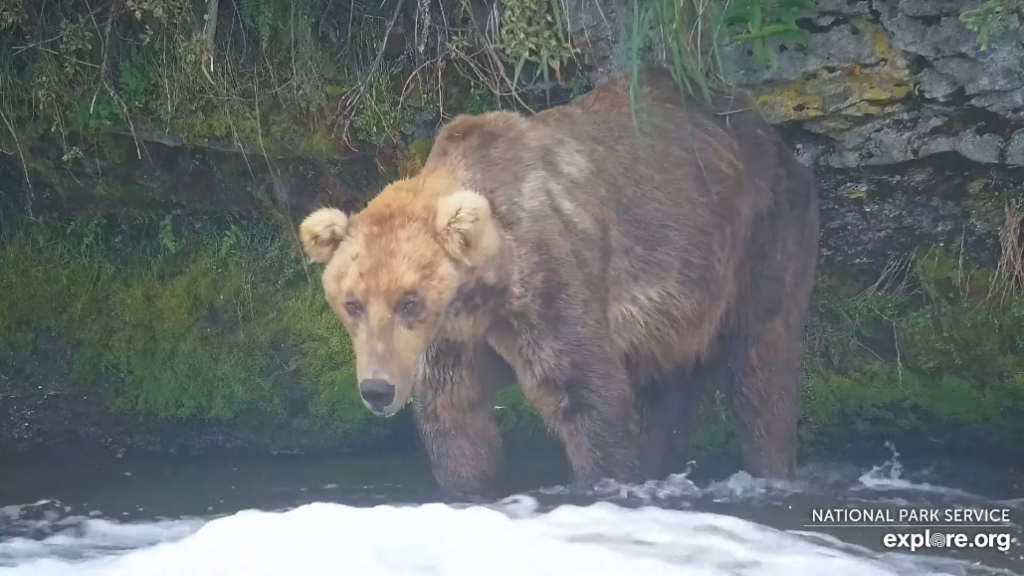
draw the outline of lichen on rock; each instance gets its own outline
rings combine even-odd
[[[732,46],[730,79],[754,92],[771,120],[778,123],[798,122],[803,130],[823,135],[828,145],[815,147],[821,152],[812,162],[836,168],[897,163],[951,151],[981,163],[1020,165],[1013,138],[1024,116],[1024,66],[1024,45],[1020,40],[1021,20],[1019,14],[1010,14],[985,51],[958,16],[982,2],[913,2],[905,0],[873,0],[869,2],[819,4],[811,29],[807,50],[794,49],[782,41],[775,41],[775,49],[780,50],[779,65],[770,71],[757,68],[741,46]],[[972,108],[984,110],[1002,119],[1003,133],[991,131],[991,118],[954,126],[959,111]]]

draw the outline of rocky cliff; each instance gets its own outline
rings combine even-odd
[[[969,242],[994,232],[1004,223],[1004,202],[1019,197],[1024,173],[1024,40],[1020,3],[976,0],[817,0],[812,11],[802,12],[796,22],[806,33],[806,42],[769,38],[766,45],[778,55],[774,66],[767,68],[758,62],[749,44],[731,43],[721,51],[727,80],[757,94],[762,109],[792,143],[799,157],[818,172],[826,202],[823,256],[827,264],[877,263],[919,244],[951,242],[966,230]],[[588,55],[595,64],[594,81],[630,69],[631,26],[629,6],[609,11],[583,0],[568,3],[576,36],[587,38]],[[989,18],[980,24],[983,35],[969,25],[981,18]]]

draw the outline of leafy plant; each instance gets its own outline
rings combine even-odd
[[[538,64],[546,82],[550,81],[548,69],[552,69],[557,71],[574,56],[574,51],[569,41],[567,27],[562,18],[563,7],[561,0],[504,0],[505,10],[501,31],[501,52],[515,65],[512,83],[516,84],[525,64],[530,61]]]
[[[801,46],[806,46],[808,35],[806,31],[798,27],[796,19],[800,15],[814,8],[813,0],[735,0],[723,18],[726,25],[739,25],[745,27],[745,31],[734,36],[733,40],[738,42],[751,41],[754,55],[760,66],[776,67],[778,55],[777,51],[768,49],[767,41],[774,39],[789,41]]]
[[[976,9],[966,10],[960,14],[959,19],[968,29],[976,34],[980,46],[983,51],[988,50],[991,34],[1005,25],[1007,15],[1020,9],[1021,0],[987,0],[982,6]]]

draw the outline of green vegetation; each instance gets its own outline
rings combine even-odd
[[[29,352],[38,333],[50,332],[74,344],[74,372],[80,382],[111,398],[114,409],[162,418],[215,420],[255,428],[263,424],[285,420],[294,431],[316,431],[349,447],[364,446],[387,435],[386,422],[367,413],[355,393],[351,352],[339,321],[325,305],[319,283],[310,279],[291,240],[276,231],[275,225],[231,220],[217,224],[209,220],[165,217],[118,224],[92,216],[63,223],[26,221],[4,224],[0,271],[0,365],[15,362]],[[287,403],[296,396],[308,400],[306,414],[287,414]]]
[[[803,435],[807,441],[822,433],[881,439],[895,436],[925,438],[953,449],[982,445],[1015,451],[1024,427],[1024,313],[1024,281],[1020,247],[1014,241],[998,270],[986,270],[961,259],[963,254],[940,249],[923,250],[887,270],[882,279],[858,293],[828,277],[821,280],[808,334]]]
[[[379,145],[395,137],[423,111],[457,113],[476,99],[465,94],[487,92],[511,104],[524,104],[518,95],[520,73],[529,61],[547,81],[552,70],[564,84],[577,80],[561,73],[566,64],[582,55],[569,29],[562,0],[504,0],[504,18],[496,35],[480,28],[465,2],[442,2],[450,21],[443,25],[417,14],[430,3],[393,0],[387,3],[269,0],[114,0],[98,3],[76,0],[36,3],[19,0],[4,3],[0,13],[0,146],[25,158],[38,139],[50,133],[58,134],[67,161],[81,156],[89,138],[111,131],[133,135],[136,157],[143,158],[145,140],[183,139],[187,143],[215,143],[272,155],[291,152],[328,157],[357,142]],[[729,39],[752,42],[758,59],[769,65],[775,59],[765,39],[802,40],[794,19],[812,6],[810,0],[634,0],[638,47],[651,44],[642,24],[655,26],[663,48],[660,58],[672,64],[683,86],[706,93],[719,78],[717,48],[726,40],[724,25],[742,30]]]
[[[777,59],[777,49],[768,45],[769,40],[787,41],[801,46],[806,44],[806,32],[796,26],[796,19],[812,10],[814,5],[812,0],[642,0],[633,0],[634,25],[632,34],[634,74],[645,58],[641,56],[645,48],[651,45],[650,28],[656,30],[660,49],[651,54],[652,58],[669,66],[681,87],[686,93],[708,98],[712,92],[727,85],[724,76],[720,51],[722,46],[730,42],[751,42],[756,60],[763,66],[775,66]],[[726,35],[730,29],[740,30],[731,36]]]
[[[506,9],[501,26],[501,49],[503,54],[515,67],[513,83],[517,82],[524,65],[529,61],[539,64],[543,71],[545,81],[549,81],[548,70],[558,70],[573,57],[573,48],[569,40],[568,30],[562,20],[563,6],[561,0],[506,0],[504,4]]]
[[[156,418],[223,422],[248,430],[268,429],[316,437],[319,444],[355,449],[378,445],[396,432],[394,422],[371,415],[358,397],[352,352],[343,327],[324,300],[318,270],[305,267],[297,242],[274,223],[189,217],[138,217],[127,223],[92,216],[63,221],[4,220],[0,250],[0,372],[27,357],[41,333],[53,334],[71,344],[75,380],[109,399],[113,410]],[[501,396],[499,417],[508,430],[533,435],[538,431],[536,416],[514,391]]]
[[[214,420],[252,428],[261,426],[320,436],[323,442],[352,448],[376,446],[395,430],[394,422],[370,416],[357,397],[351,352],[340,323],[323,300],[317,270],[305,268],[295,240],[270,223],[175,217],[146,217],[122,224],[89,216],[64,223],[27,221],[5,223],[0,266],[0,366],[23,359],[40,333],[53,333],[74,344],[74,370],[81,383],[105,394],[117,410],[163,418]],[[826,275],[820,278],[808,331],[804,373],[805,404],[801,426],[802,445],[811,450],[857,439],[929,438],[951,449],[977,443],[1015,451],[1024,424],[1024,269],[1015,233],[1007,233],[1001,267],[990,271],[967,263],[960,254],[936,249],[921,251],[887,269],[882,278],[860,284]],[[734,435],[721,398],[696,430],[692,446],[702,453],[734,445]],[[498,414],[507,432],[532,436],[543,433],[537,417],[514,388],[500,396]],[[1020,213],[1010,210],[1011,224],[1020,222]]]
[[[377,145],[398,134],[418,111],[437,105],[430,101],[431,85],[409,82],[416,64],[410,50],[383,58],[397,22],[412,18],[415,5],[396,0],[385,6],[373,3],[292,2],[288,0],[119,0],[97,3],[75,0],[36,3],[19,0],[5,3],[0,11],[0,113],[3,121],[0,144],[5,151],[19,150],[24,157],[37,139],[51,132],[59,135],[67,160],[82,155],[77,136],[92,137],[109,131],[130,134],[136,138],[136,157],[143,158],[145,141],[181,138],[187,143],[216,143],[273,155],[291,152],[332,157],[347,144],[366,143]]]
[[[270,212],[271,198],[253,182],[265,180],[265,166],[191,154],[143,179],[116,169],[146,155],[145,141],[180,138],[187,143],[259,153],[335,157],[350,144],[389,145],[425,111],[449,116],[523,104],[516,90],[529,63],[548,81],[551,72],[576,95],[585,90],[580,76],[565,77],[581,50],[569,32],[562,0],[504,0],[505,17],[499,30],[486,31],[469,17],[469,3],[443,2],[446,14],[417,29],[423,2],[333,3],[326,0],[114,0],[110,2],[9,0],[0,6],[0,147],[53,187],[72,186],[74,163],[104,165],[87,185],[98,204],[124,206],[124,189],[139,188],[133,207],[163,205],[170,188],[235,187],[260,198],[251,203]],[[76,378],[125,412],[159,418],[218,421],[249,429],[285,429],[351,448],[379,445],[397,426],[367,413],[356,396],[351,354],[343,329],[323,300],[318,270],[306,267],[292,235],[276,222],[159,214],[110,220],[88,214],[65,221],[4,219],[0,261],[0,369],[23,360],[45,331],[71,345]],[[1004,236],[1004,260],[998,270],[980,269],[948,250],[923,250],[869,281],[821,275],[808,331],[801,435],[806,447],[826,447],[854,438],[920,437],[954,446],[980,442],[1012,451],[1024,429],[1024,276],[1015,232]],[[633,56],[668,62],[684,90],[704,97],[724,84],[719,48],[727,42],[747,42],[760,65],[776,65],[775,40],[801,45],[806,37],[795,21],[814,7],[810,0],[633,0]],[[989,0],[960,17],[984,46],[1021,0]],[[692,442],[700,450],[716,450],[735,442],[721,398],[705,414]],[[500,396],[498,413],[506,430],[534,434],[540,430],[537,416],[513,389]],[[400,175],[415,173],[430,151],[430,139],[410,137],[396,156]],[[52,134],[62,144],[62,163],[37,152]],[[198,174],[176,180],[174,172]]]
[[[986,0],[980,8],[966,10],[960,14],[959,19],[970,30],[975,33],[980,46],[982,50],[987,50],[990,43],[991,35],[1005,26],[1008,15],[1018,13],[1022,6],[1021,0]]]
[[[1020,439],[1024,434],[1024,289],[1024,247],[1020,244],[1024,214],[1018,201],[1007,208],[1001,237],[1002,256],[996,269],[979,268],[959,249],[927,248],[892,262],[883,272],[860,280],[820,273],[806,331],[803,371],[803,408],[799,431],[802,450],[835,454],[835,450],[893,441],[900,445],[967,453],[1021,454]],[[724,399],[720,395],[704,414],[690,446],[699,453],[738,448]]]
[[[734,41],[752,41],[755,59],[763,66],[774,67],[777,63],[777,51],[768,48],[767,41],[772,38],[791,42],[797,46],[806,47],[808,33],[796,25],[797,17],[804,15],[814,8],[814,0],[778,0],[774,3],[767,0],[740,0],[734,4],[726,14],[724,20],[727,25],[737,25],[745,27],[745,31],[733,37]]]

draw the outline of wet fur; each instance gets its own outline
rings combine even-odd
[[[340,296],[354,284],[388,303],[413,284],[433,293],[436,330],[386,348],[411,373],[417,422],[438,482],[448,488],[476,493],[492,485],[500,470],[501,442],[492,408],[496,392],[515,381],[564,445],[578,482],[592,482],[604,476],[626,481],[662,475],[672,434],[685,432],[701,394],[715,389],[727,392],[738,428],[747,470],[756,475],[791,479],[795,470],[800,343],[817,260],[819,224],[817,193],[813,179],[744,94],[722,95],[712,107],[683,99],[666,70],[642,71],[639,117],[644,138],[636,136],[630,111],[629,76],[620,77],[567,105],[526,117],[506,112],[458,117],[441,130],[421,175],[393,184],[341,227],[346,241],[316,213],[304,222],[303,244],[312,258],[328,262],[323,281],[327,297],[341,317]],[[443,224],[458,212],[445,204],[475,201],[486,198],[480,221],[452,229]],[[384,362],[379,336],[364,331],[352,340],[371,362]]]

